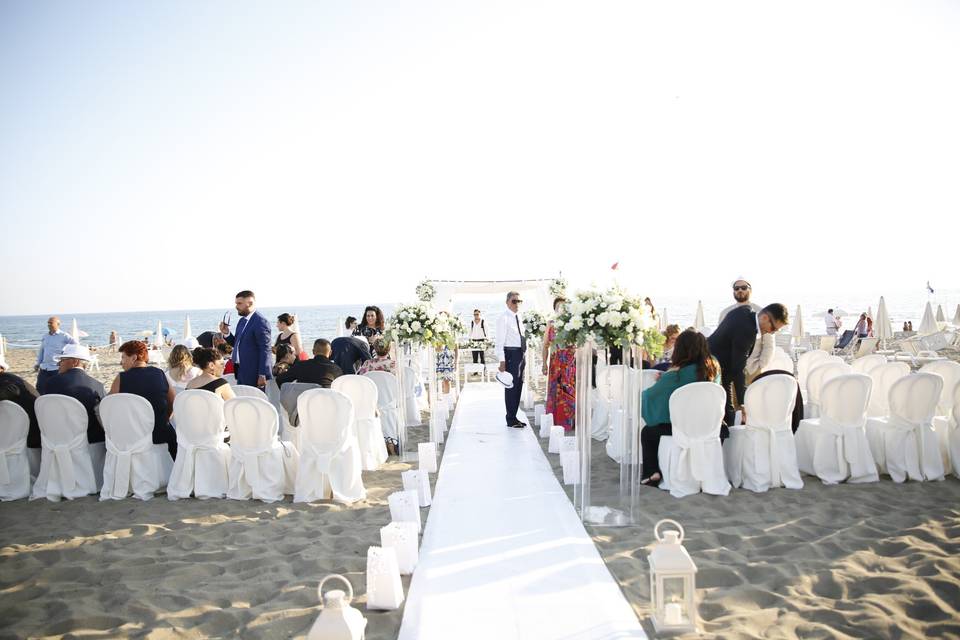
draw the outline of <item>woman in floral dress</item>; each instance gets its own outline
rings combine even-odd
[[[575,398],[576,378],[575,347],[551,349],[556,335],[556,330],[552,321],[549,323],[543,347],[544,372],[548,377],[547,394],[544,412],[553,414],[554,425],[563,425],[566,431],[573,431],[575,424]],[[559,297],[554,300],[554,311],[558,316],[566,302],[565,298]]]

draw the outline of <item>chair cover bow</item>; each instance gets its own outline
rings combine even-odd
[[[828,416],[820,416],[820,427],[824,434],[832,437],[819,438],[814,451],[813,464],[815,470],[822,478],[825,473],[829,473],[827,460],[831,457],[835,457],[837,468],[842,471],[849,468],[851,477],[863,477],[875,472],[875,466],[864,430],[865,419],[856,424],[844,425],[831,420]]]
[[[130,487],[130,478],[132,470],[132,458],[133,454],[149,451],[152,446],[152,433],[147,435],[131,445],[129,449],[120,449],[109,439],[105,440],[106,451],[116,456],[116,464],[112,495],[116,497],[124,497],[128,494]]]
[[[883,443],[882,452],[888,472],[895,481],[902,481],[907,477],[918,481],[940,479],[943,475],[943,465],[938,442],[931,426],[926,421],[912,422],[898,416],[890,416],[887,422],[888,428],[883,431]]]
[[[78,433],[69,443],[59,444],[52,444],[41,432],[41,441],[42,447],[50,450],[54,456],[53,463],[58,471],[62,492],[66,493],[75,489],[77,485],[74,470],[74,465],[71,450],[87,445],[87,432]]]

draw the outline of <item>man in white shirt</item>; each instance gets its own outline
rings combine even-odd
[[[763,307],[750,301],[752,291],[752,287],[750,283],[741,276],[732,283],[735,304],[729,306],[721,311],[718,320],[718,326],[722,323],[727,314],[734,309],[743,306],[749,306],[754,313],[759,312]]]
[[[826,334],[829,336],[837,336],[842,323],[840,319],[834,315],[834,310],[829,308],[825,317],[825,322]]]
[[[510,291],[506,297],[507,310],[497,319],[495,350],[498,359],[500,372],[508,371],[513,377],[513,387],[505,390],[506,423],[508,427],[523,428],[526,424],[518,419],[517,415],[522,391],[526,343],[522,328],[523,322],[519,312],[519,307],[522,302],[517,292]]]

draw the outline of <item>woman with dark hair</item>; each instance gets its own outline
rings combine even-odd
[[[192,353],[194,364],[201,370],[201,374],[187,384],[187,389],[205,390],[216,394],[225,401],[235,398],[235,394],[229,384],[223,377],[224,362],[219,352],[213,349],[198,346]]]
[[[641,483],[656,486],[662,481],[658,458],[658,450],[660,438],[665,435],[672,435],[669,400],[674,391],[687,384],[706,381],[720,383],[720,366],[716,359],[711,356],[706,338],[697,331],[690,329],[684,331],[677,337],[673,351],[670,368],[662,374],[656,383],[642,393],[642,416],[646,425],[641,432],[642,452],[643,462]]]
[[[545,407],[545,413],[553,414],[554,424],[563,426],[567,432],[575,428],[575,388],[576,378],[575,347],[561,348],[554,346],[556,331],[552,319],[549,323],[543,344],[543,371],[547,376],[547,393]],[[561,297],[556,297],[553,304],[555,314],[559,315],[567,301]]]
[[[672,324],[667,326],[663,332],[665,340],[662,357],[650,368],[666,371],[670,368],[672,360],[672,355],[676,340],[680,333],[679,325]]]
[[[276,363],[273,368],[272,373],[275,378],[289,370],[290,367],[297,359],[293,349],[290,344],[278,344],[276,347]]]
[[[362,337],[367,339],[368,343],[372,346],[376,339],[382,335],[384,330],[384,316],[380,308],[376,306],[366,306],[361,323],[353,332],[354,336]]]
[[[306,355],[303,351],[301,338],[295,314],[283,313],[278,316],[276,326],[279,332],[273,350],[276,355],[277,349],[282,344],[289,345],[293,350],[296,357],[302,360],[307,359]]]
[[[114,380],[109,393],[129,393],[141,396],[149,402],[154,411],[155,417],[153,432],[153,444],[167,444],[171,456],[175,458],[177,451],[176,433],[169,423],[169,419],[172,413],[175,392],[168,382],[166,373],[157,367],[147,366],[148,350],[145,343],[138,341],[127,341],[118,348],[121,355],[120,363],[123,370]]]

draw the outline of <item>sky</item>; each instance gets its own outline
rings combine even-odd
[[[780,291],[917,291],[929,278],[939,287],[960,289],[955,249],[960,227],[960,3],[947,1],[661,2],[418,2],[43,2],[1,0],[0,22],[0,315],[43,313],[51,307],[81,312],[218,307],[243,288],[274,304],[306,305],[411,300],[421,279],[496,279],[564,276],[575,285],[605,280],[614,261],[622,265],[621,283],[637,293],[701,296],[723,290],[741,273]]]

